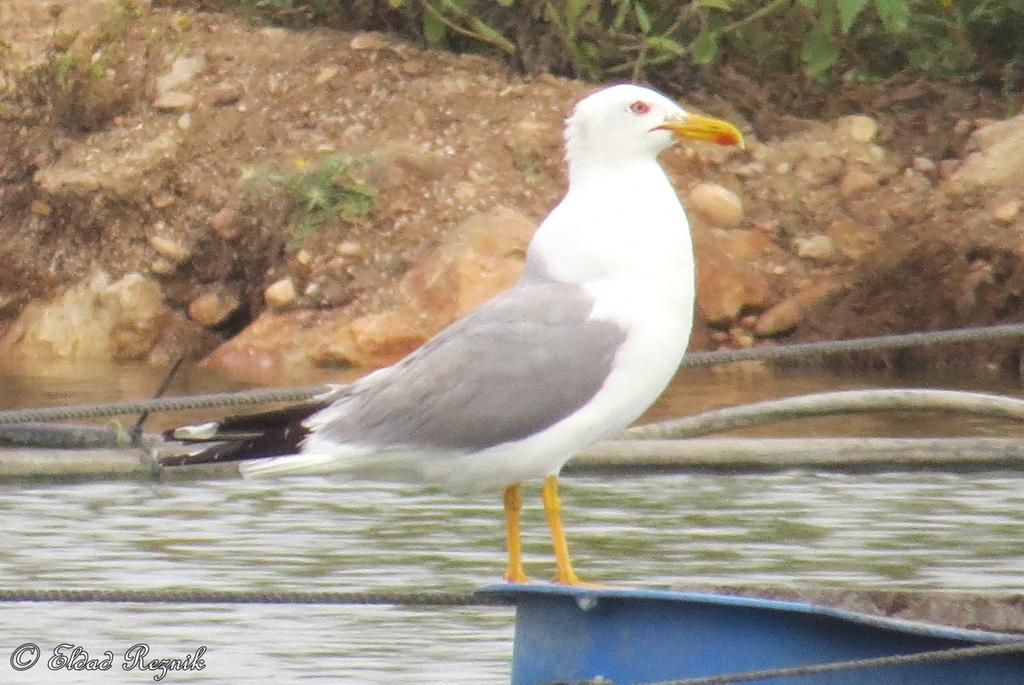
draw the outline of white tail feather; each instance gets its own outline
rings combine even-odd
[[[240,462],[240,471],[244,477],[270,477],[291,474],[315,474],[331,471],[337,469],[337,459],[329,455],[310,453],[299,454]]]

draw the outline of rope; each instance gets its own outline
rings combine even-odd
[[[1020,421],[1024,420],[1024,400],[1004,396],[958,391],[923,389],[870,389],[811,394],[722,408],[694,415],[632,428],[620,433],[619,439],[657,439],[693,437],[775,422],[815,416],[897,410],[904,411],[949,411]],[[92,410],[100,408],[106,416],[124,409],[130,414],[139,405],[160,402],[191,407],[227,406],[247,401],[255,394],[260,401],[269,396],[276,399],[284,396],[280,390],[234,393],[101,405],[97,404],[0,412],[0,445],[65,448],[123,447],[125,435],[111,426],[60,425],[16,422],[8,417],[43,413],[61,413],[63,418],[83,418],[87,415],[98,415]],[[314,396],[311,389],[300,390],[288,396],[307,398]]]
[[[89,603],[252,604],[389,605],[411,607],[447,607],[507,605],[505,601],[493,596],[472,593],[436,592],[390,592],[240,591],[151,589],[127,590],[30,590],[0,589],[0,603],[30,602]]]
[[[147,412],[161,412],[244,406],[263,403],[308,401],[329,391],[328,385],[300,388],[275,388],[203,395],[170,397],[107,403],[92,403],[59,407],[34,408],[0,411],[0,425],[31,422],[48,422],[90,418],[103,418]]]
[[[742,361],[762,361],[859,351],[903,348],[918,345],[959,343],[990,340],[1024,336],[1024,323],[993,326],[858,338],[845,340],[795,344],[783,346],[690,353],[683,359],[682,367],[698,367]],[[309,400],[327,391],[329,386],[267,389],[182,397],[172,397],[111,403],[96,403],[70,406],[0,411],[0,424],[54,421],[88,418],[100,418],[147,412],[172,411],[233,407],[272,402],[296,402]]]
[[[966,438],[894,438],[860,437],[794,438],[755,437],[744,438],[702,437],[677,439],[616,439],[595,443],[569,461],[564,469],[566,473],[606,474],[611,473],[635,475],[650,473],[689,472],[761,473],[804,468],[837,472],[907,472],[917,470],[935,470],[964,473],[974,471],[1024,468],[1024,440],[1017,438],[974,437]],[[39,468],[31,461],[23,471],[31,478]],[[17,466],[1,463],[14,476]],[[0,469],[0,477],[7,475]]]
[[[1024,324],[1007,324],[990,326],[855,338],[843,340],[792,344],[786,345],[689,353],[680,366],[687,367],[702,367],[720,364],[747,361],[765,361],[825,356],[853,352],[877,351],[938,344],[957,344],[1024,337]]]
[[[1006,655],[1024,654],[1024,641],[1015,643],[958,648],[950,648],[911,654],[906,654],[785,668],[768,669],[738,673],[646,683],[645,685],[723,685],[788,677],[798,677],[852,670],[901,666],[910,664],[933,663]]]
[[[849,352],[905,348],[920,345],[962,343],[1024,337],[1024,324],[1008,324],[994,326],[857,338],[845,340],[795,344],[782,346],[690,353],[682,361],[682,367],[700,367],[744,361],[762,361],[819,356]],[[33,422],[52,422],[91,418],[104,418],[143,413],[239,407],[264,403],[308,401],[328,391],[330,386],[323,385],[310,387],[265,389],[182,397],[171,397],[108,403],[93,403],[60,407],[32,408],[0,411],[0,425]]]
[[[619,434],[622,438],[637,439],[692,437],[774,422],[815,416],[897,410],[901,411],[922,410],[968,413],[991,417],[1020,421],[1024,420],[1024,400],[1005,396],[961,391],[925,389],[871,389],[818,393],[765,401],[718,409],[698,414],[627,429]]]

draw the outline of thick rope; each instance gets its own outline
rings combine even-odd
[[[770,423],[798,419],[843,414],[888,411],[936,411],[975,415],[1014,421],[1024,421],[1024,400],[1012,397],[962,391],[927,389],[866,389],[820,393],[770,400],[723,408],[628,429],[620,433],[609,443],[601,443],[597,448],[602,454],[635,452],[636,448],[623,447],[625,441],[671,440],[696,437]],[[45,409],[0,412],[0,446],[67,448],[118,448],[126,446],[127,436],[111,427],[46,424],[5,424],[8,415],[50,411]],[[208,397],[220,402],[234,400],[234,394],[179,399],[204,403]],[[84,417],[92,405],[83,405],[72,408],[54,408]],[[997,450],[1003,457],[1005,450],[1001,445]],[[123,405],[107,405],[121,409]]]
[[[743,361],[767,361],[791,358],[802,358],[858,351],[897,349],[918,345],[964,343],[1019,337],[1024,337],[1024,323],[994,326],[859,338],[845,340],[795,344],[782,346],[690,353],[682,361],[682,367],[699,367]],[[61,407],[32,408],[0,411],[0,425],[34,422],[52,422],[91,418],[106,418],[141,413],[240,407],[263,403],[308,401],[329,390],[327,385],[309,387],[266,389],[183,397],[171,397],[108,403],[94,403]]]
[[[617,436],[626,439],[657,439],[693,437],[785,420],[841,414],[886,411],[941,411],[963,413],[1020,421],[1024,420],[1024,400],[998,395],[959,391],[927,389],[869,389],[818,393],[765,401],[718,409],[698,414],[627,429]]]
[[[169,589],[131,590],[26,590],[0,589],[0,603],[151,603],[188,604],[275,604],[386,605],[428,607],[449,607],[507,605],[506,601],[490,595],[470,593],[436,592],[394,592],[260,591],[178,590]]]
[[[1024,465],[1024,441],[1020,438],[968,437],[936,438],[849,437],[803,438],[750,437],[744,438],[702,437],[677,439],[614,439],[593,444],[566,464],[565,473],[605,474],[609,473],[638,474],[693,470],[734,473],[769,472],[802,468],[840,472],[868,472],[930,470],[961,472],[1003,469],[1020,470]],[[30,474],[38,467],[31,461],[25,470]],[[0,459],[0,478],[3,474],[4,461]]]
[[[108,403],[93,403],[60,407],[34,408],[0,411],[0,425],[33,422],[50,422],[89,418],[105,418],[147,412],[156,412],[238,407],[264,403],[308,401],[330,390],[327,385],[300,388],[278,388],[203,395],[171,397]]]
[[[761,347],[690,353],[683,360],[682,367],[702,367],[725,363],[748,361],[766,361],[815,357],[855,352],[892,350],[924,345],[957,344],[1024,337],[1024,324],[1007,324],[991,326],[853,338],[845,340],[790,344],[771,347]]]
[[[951,648],[911,654],[906,654],[785,668],[768,669],[738,673],[646,683],[645,685],[725,685],[736,683],[759,681],[788,677],[801,677],[843,671],[889,667],[895,667],[912,664],[935,663],[1007,655],[1024,654],[1024,641],[1015,643],[958,648]]]

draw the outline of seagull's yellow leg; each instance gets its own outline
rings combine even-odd
[[[505,580],[511,583],[523,583],[528,582],[522,563],[520,535],[520,524],[521,500],[519,484],[507,486],[504,493],[504,502],[506,525],[506,532],[508,559],[505,575]]]
[[[561,503],[557,491],[557,476],[549,476],[545,479],[542,489],[542,499],[546,517],[551,533],[556,563],[556,582],[572,585],[582,584],[572,568],[560,515]]]

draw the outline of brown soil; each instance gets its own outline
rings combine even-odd
[[[297,305],[311,310],[349,308],[353,314],[378,310],[398,278],[464,220],[503,204],[539,221],[555,202],[564,186],[559,126],[573,102],[593,87],[559,77],[522,77],[492,59],[419,49],[394,37],[323,29],[262,28],[230,14],[142,7],[134,12],[96,1],[47,4],[15,0],[0,15],[10,60],[0,76],[0,336],[28,303],[60,293],[98,269],[117,277],[132,271],[158,280],[166,299],[180,315],[167,334],[175,347],[197,357],[242,329],[265,307],[263,289],[284,275],[300,285]],[[964,155],[970,134],[1007,105],[984,88],[898,77],[888,83],[810,94],[806,89],[777,87],[790,79],[766,79],[771,85],[723,68],[712,80],[677,95],[701,109],[742,122],[771,164],[785,154],[783,144],[846,113],[869,113],[879,124],[877,138],[892,172],[864,197],[841,196],[829,156],[806,157],[822,168],[810,170],[824,178],[794,193],[790,174],[741,171],[750,159],[703,149],[670,155],[664,161],[682,189],[702,174],[740,189],[747,209],[742,228],[758,230],[793,261],[787,268],[775,269],[765,307],[816,283],[833,283],[827,301],[804,312],[795,336],[804,340],[1019,320],[1024,312],[1019,222],[993,222],[991,198],[944,202],[934,188]],[[378,193],[373,213],[366,217],[332,217],[296,249],[289,248],[298,227],[286,195],[267,186],[247,186],[242,177],[253,170],[279,169],[283,174],[315,166],[327,153],[341,152],[367,158],[354,172]],[[175,89],[193,97],[195,104],[167,109],[155,107],[157,76],[166,75],[177,57],[202,55],[205,62],[199,73]],[[852,224],[856,247],[829,261],[808,260],[796,256],[800,239]],[[207,328],[187,319],[188,306],[204,293],[229,293],[242,307],[224,321]],[[746,323],[703,325],[695,341],[704,346],[737,341],[722,335],[731,328],[752,325],[758,311],[745,310]],[[938,163],[938,169],[905,174],[917,156]],[[164,239],[183,250],[183,257],[166,257],[153,238]],[[926,362],[947,359],[949,351],[914,353]],[[74,58],[65,74],[54,66],[65,54]],[[1016,352],[1006,348],[997,363],[1016,363]]]

